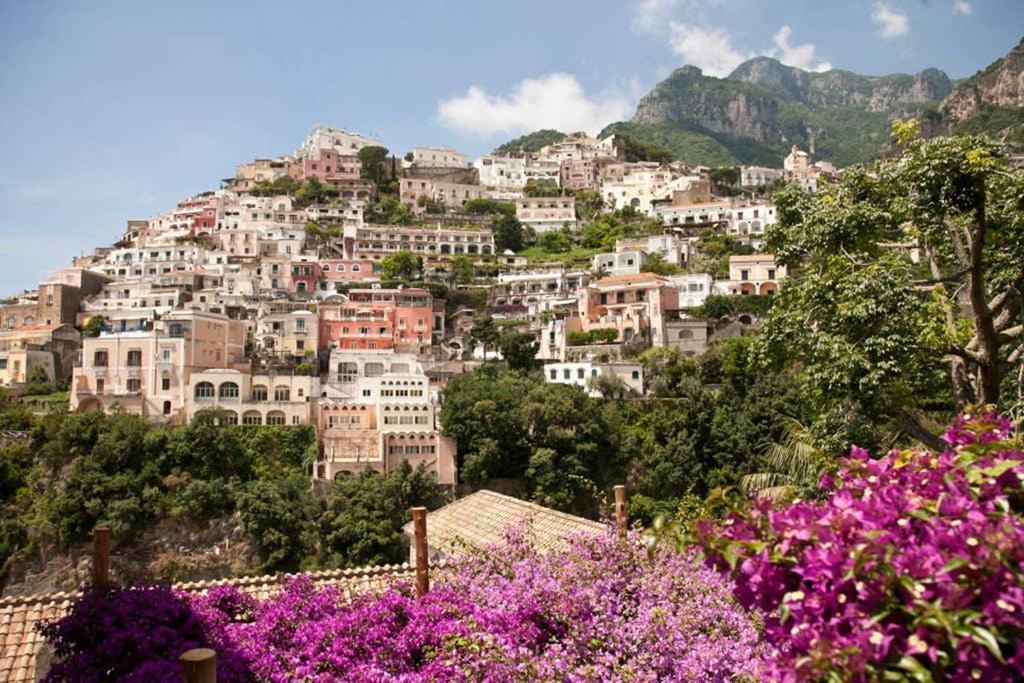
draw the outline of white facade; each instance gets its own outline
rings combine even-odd
[[[232,424],[265,425],[295,425],[315,423],[316,415],[315,406],[320,393],[320,382],[318,377],[298,375],[266,374],[252,374],[232,369],[211,369],[191,374],[186,395],[187,416],[190,421],[199,410],[216,407],[226,411],[227,421]]]
[[[523,157],[493,156],[488,156],[479,157],[472,165],[477,169],[480,185],[490,190],[501,192],[520,192],[526,183],[526,161]]]
[[[703,304],[708,295],[712,293],[713,281],[709,274],[687,274],[667,276],[668,281],[679,290],[679,308],[685,308],[697,307]]]
[[[470,164],[468,156],[451,148],[439,147],[414,147],[412,151],[412,165],[427,168],[468,168]]]
[[[297,158],[316,158],[319,150],[332,149],[343,155],[350,156],[358,153],[363,147],[372,146],[381,146],[380,140],[360,134],[326,126],[318,123],[310,132],[300,148],[296,153]]]
[[[545,364],[544,369],[545,381],[549,383],[567,384],[579,387],[590,395],[596,397],[600,395],[590,384],[592,378],[602,375],[610,375],[619,377],[627,386],[638,394],[643,396],[643,366],[639,363],[619,362],[613,363],[577,362],[559,362]]]
[[[640,273],[647,260],[647,254],[642,251],[620,251],[597,254],[592,258],[592,266],[595,270],[604,269],[605,276],[624,275],[631,275]]]
[[[751,188],[762,186],[767,187],[778,181],[782,180],[784,176],[784,171],[780,169],[756,166],[741,166],[740,183],[742,187]]]

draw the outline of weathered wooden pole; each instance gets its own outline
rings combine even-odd
[[[93,585],[94,587],[103,589],[109,585],[110,554],[110,528],[98,527],[94,529]]]
[[[206,648],[199,648],[186,651],[178,658],[181,664],[183,683],[216,683],[216,654],[214,650]]]
[[[624,485],[614,485],[615,505],[615,512],[616,522],[621,533],[626,534],[628,523],[627,512],[626,491]]]
[[[416,592],[418,597],[425,595],[429,590],[429,564],[426,519],[427,511],[425,507],[416,507],[412,509],[414,532],[414,542],[416,565],[415,569],[416,575]]]

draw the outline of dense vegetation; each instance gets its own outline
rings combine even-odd
[[[494,154],[502,154],[520,152],[535,152],[548,145],[562,140],[568,136],[566,134],[552,129],[541,129],[506,142],[494,150]]]
[[[325,492],[311,491],[309,474],[316,451],[312,427],[234,426],[218,424],[217,411],[202,411],[189,426],[155,427],[142,417],[124,414],[54,412],[37,419],[18,406],[10,406],[0,416],[4,428],[32,430],[30,440],[0,447],[0,558],[6,571],[12,561],[30,559],[38,550],[66,549],[89,538],[95,526],[109,526],[116,543],[128,543],[161,520],[176,520],[199,529],[212,520],[236,515],[255,550],[249,571],[288,569],[313,566],[348,566],[401,561],[406,553],[400,530],[411,505],[439,506],[445,500],[432,475],[406,468],[385,476],[368,473],[338,481]]]

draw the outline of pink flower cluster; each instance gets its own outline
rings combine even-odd
[[[377,597],[365,596],[347,604],[333,588],[316,589],[305,579],[294,580],[276,598],[257,604],[227,587],[193,601],[197,611],[217,636],[216,646],[245,660],[254,679],[270,681],[498,681],[521,680],[578,681],[611,680],[656,681],[727,680],[758,677],[764,652],[757,620],[736,605],[729,581],[694,557],[663,549],[650,556],[638,535],[622,541],[611,531],[601,536],[576,539],[569,549],[538,555],[520,533],[511,533],[507,545],[454,562],[439,575],[431,591],[419,602],[405,585]]]
[[[914,680],[1007,681],[1024,679],[1024,454],[1008,420],[985,413],[959,420],[944,436],[952,448],[940,454],[895,451],[877,461],[856,447],[834,475],[821,483],[834,491],[823,502],[799,502],[777,510],[765,499],[717,524],[709,521],[698,526],[698,537],[715,565],[731,570],[740,602],[770,614],[764,634],[775,651],[766,674],[772,679],[790,681],[814,679],[873,680],[901,675]]]

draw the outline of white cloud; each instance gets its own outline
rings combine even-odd
[[[886,39],[895,38],[907,34],[911,28],[908,16],[904,12],[892,8],[884,2],[876,2],[870,19],[878,25],[877,35]]]
[[[706,75],[722,77],[728,74],[738,65],[754,55],[740,53],[732,46],[732,39],[728,31],[721,27],[702,27],[672,20],[670,24],[669,44],[672,50],[684,59],[685,63],[700,67]]]
[[[973,11],[973,5],[965,0],[956,0],[953,5],[953,10],[954,14],[960,14],[966,16],[971,15]]]
[[[471,86],[465,94],[441,101],[438,106],[438,113],[443,126],[479,135],[523,133],[543,128],[552,128],[569,132],[584,131],[595,133],[609,123],[627,118],[634,108],[628,97],[610,92],[588,97],[582,86],[573,75],[565,73],[553,73],[533,79],[523,79],[508,96],[493,95],[476,86]]]
[[[816,54],[816,49],[813,43],[806,43],[798,45],[791,45],[790,40],[792,33],[790,26],[784,24],[772,38],[777,50],[769,51],[769,56],[776,56],[783,63],[810,71],[826,71],[832,68],[831,64],[826,61],[820,61]]]
[[[631,24],[632,30],[642,33],[657,35],[665,32],[668,27],[669,18],[679,3],[679,0],[637,0],[634,5],[633,18]]]

